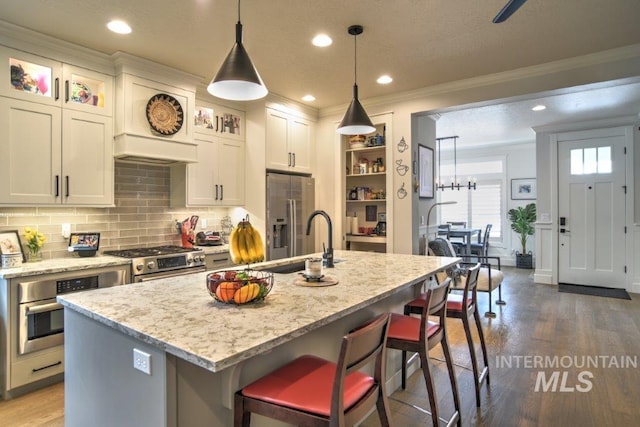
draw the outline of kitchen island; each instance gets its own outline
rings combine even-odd
[[[121,425],[178,426],[199,425],[232,426],[233,393],[241,387],[301,354],[310,353],[336,360],[342,335],[384,311],[401,311],[403,304],[420,292],[422,285],[432,274],[457,262],[458,258],[446,258],[336,250],[336,266],[324,272],[340,281],[336,286],[306,287],[293,284],[298,273],[276,274],[273,289],[264,302],[242,306],[226,305],[213,300],[205,288],[206,272],[120,287],[60,296],[59,300],[65,307],[65,416],[67,425]],[[149,356],[150,362],[138,359],[138,368],[149,370],[150,374],[134,369],[134,349]],[[399,366],[399,354],[389,358],[389,374],[395,373]],[[256,415],[251,425],[276,425]],[[276,265],[304,257],[266,263]]]

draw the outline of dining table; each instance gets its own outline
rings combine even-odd
[[[471,240],[474,235],[478,235],[482,232],[480,228],[473,228],[451,227],[448,233],[449,239],[454,238],[460,238],[464,239],[465,254],[471,254]]]

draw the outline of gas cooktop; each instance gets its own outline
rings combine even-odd
[[[166,246],[139,248],[104,251],[103,253],[107,255],[129,258],[152,257],[154,256],[169,255],[192,252],[199,251],[199,249],[193,248],[186,248],[179,246],[166,245]]]

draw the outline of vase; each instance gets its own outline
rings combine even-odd
[[[29,250],[27,253],[27,262],[37,262],[42,261],[43,257],[42,252],[38,250],[39,251],[33,251]]]

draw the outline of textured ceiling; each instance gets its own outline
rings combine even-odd
[[[318,99],[309,105],[321,108],[349,103],[353,81],[353,37],[346,33],[350,24],[362,24],[366,30],[358,39],[358,82],[362,99],[407,91],[441,83],[523,67],[633,44],[640,42],[638,26],[638,0],[530,0],[503,24],[490,22],[507,0],[252,0],[244,0],[241,10],[245,45],[270,91],[297,101],[306,93],[313,93]],[[27,1],[0,0],[0,19],[110,54],[117,51],[124,51],[210,79],[232,46],[237,15],[237,2],[233,0],[34,0]],[[133,26],[133,33],[125,37],[112,34],[104,26],[112,18],[122,18]],[[334,45],[323,49],[313,47],[309,41],[317,32],[327,32],[334,40]],[[384,73],[390,74],[395,82],[386,86],[375,84],[375,78]]]

